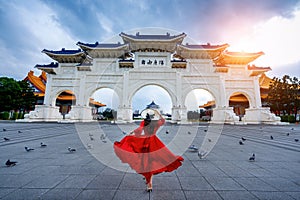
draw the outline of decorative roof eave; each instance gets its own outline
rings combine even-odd
[[[28,80],[34,87],[40,91],[40,92],[45,93],[46,86],[45,85],[43,81],[39,77],[35,76],[33,71],[29,71],[27,77],[23,80]]]
[[[169,32],[165,35],[141,35],[138,33],[135,35],[130,35],[122,32],[118,35],[121,36],[123,40],[125,43],[136,42],[173,42],[182,43],[183,39],[187,36],[185,33],[182,33],[178,35],[170,36]]]
[[[249,53],[241,52],[231,52],[225,51],[214,61],[216,65],[224,65],[228,64],[241,65],[245,65],[253,61],[262,55],[264,55],[264,52]]]
[[[134,66],[134,60],[133,59],[127,60],[121,59],[123,60],[119,60],[119,67],[122,68],[133,68]]]
[[[40,64],[35,65],[35,69],[36,68],[40,70],[44,71],[49,74],[56,74],[55,69],[59,67],[57,66],[60,65],[56,62],[57,63],[52,62],[52,63],[44,65],[38,65]]]
[[[265,75],[265,73],[261,73],[263,74],[259,77],[259,80],[260,88],[265,89],[269,89],[269,85],[274,82],[272,79]]]
[[[121,57],[125,55],[129,52],[129,45],[127,44],[119,44],[121,43],[115,44],[100,44],[96,42],[95,44],[86,44],[79,42],[76,44],[81,47],[84,50],[93,58],[117,58]]]
[[[187,62],[184,60],[173,60],[171,61],[172,65],[172,68],[186,68]]]
[[[229,67],[224,65],[215,65],[214,64],[215,72],[226,73],[228,72]]]
[[[185,32],[181,34],[176,36],[170,36],[169,34],[165,35],[135,35],[137,36],[132,35],[128,35],[124,33],[121,33],[120,35],[125,43],[128,43],[132,52],[141,51],[157,51],[174,52],[176,49],[176,45],[182,43],[183,40],[186,36]]]
[[[178,44],[176,50],[177,54],[182,57],[188,59],[186,58],[197,59],[214,59],[220,55],[229,45],[228,44],[218,45],[209,45],[211,44],[203,45],[186,45]]]
[[[271,68],[269,67],[258,67],[254,65],[248,65],[247,68],[250,72],[250,76],[257,76],[262,74],[266,72],[271,70]]]
[[[76,50],[65,50],[64,48],[60,51],[52,51],[44,49],[42,52],[43,53],[47,54],[49,57],[59,62],[60,63],[81,63],[86,57],[86,56],[85,52],[80,49]]]

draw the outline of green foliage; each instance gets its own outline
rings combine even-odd
[[[296,121],[295,116],[293,115],[283,115],[282,117],[281,115],[281,120],[282,122],[286,122],[295,123]]]
[[[3,120],[8,120],[9,118],[9,112],[5,111],[4,113],[3,111]]]
[[[116,119],[117,115],[117,112],[115,110],[108,108],[106,108],[103,112],[102,114],[104,118],[109,119]]]
[[[270,107],[271,111],[277,113],[281,113],[284,115],[288,115],[292,113],[295,114],[294,119],[295,117],[297,112],[300,108],[300,80],[297,79],[299,78],[293,77],[293,78],[287,75],[283,75],[282,79],[275,77],[274,76],[273,81],[270,86],[269,89],[267,101]]]
[[[18,119],[19,112],[18,114],[18,112],[14,112],[12,116],[13,121],[14,120]]]
[[[2,111],[21,110],[32,110],[34,107],[37,98],[34,94],[34,89],[30,87],[30,86],[27,82],[23,81],[17,81],[11,78],[4,77],[0,77],[0,112]]]

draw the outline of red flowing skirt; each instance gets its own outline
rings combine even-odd
[[[138,173],[143,175],[146,179],[147,183],[150,181],[150,177],[154,174],[158,174],[164,172],[170,172],[176,169],[181,166],[184,159],[180,156],[175,155],[164,145],[156,135],[151,135],[153,136],[147,137],[126,136],[119,142],[114,142],[114,149],[116,154],[120,159],[124,163],[128,163],[132,169]]]

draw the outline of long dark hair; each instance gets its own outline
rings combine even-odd
[[[144,128],[145,134],[147,133],[151,135],[152,133],[153,135],[154,130],[155,126],[156,128],[157,120],[151,120],[150,116],[147,112],[146,118],[144,120]]]

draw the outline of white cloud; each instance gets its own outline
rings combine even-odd
[[[106,16],[102,13],[97,13],[96,15],[99,23],[104,30],[106,31],[106,35],[110,35],[113,34],[113,22]]]
[[[254,52],[263,51],[265,54],[252,63],[254,63],[257,65],[267,66],[271,66],[276,72],[280,71],[278,69],[285,65],[296,63],[300,61],[300,50],[299,52],[300,40],[299,36],[300,34],[300,7],[293,12],[293,17],[287,18],[280,16],[273,17],[266,21],[260,23],[253,27],[252,32],[237,40],[231,43],[231,47],[228,49],[235,51],[239,51]],[[281,70],[282,71],[286,70],[283,67]],[[295,69],[295,73],[297,73],[297,69]],[[298,72],[299,75],[299,69]]]
[[[45,55],[41,53],[41,50],[45,48],[51,50],[58,50],[62,48],[72,49],[77,48],[76,43],[78,40],[73,37],[65,27],[62,27],[56,14],[55,11],[38,1],[31,2],[26,1],[25,3],[13,3],[11,2],[6,4],[7,20],[10,24],[14,24],[14,26],[10,26],[7,34],[12,34],[14,38],[10,40],[16,43],[10,43],[2,39],[0,40],[1,46],[0,50],[2,63],[0,65],[0,69],[4,74],[4,76],[11,75],[15,78],[20,79],[24,78],[29,70],[33,70],[34,64],[43,64],[43,62],[50,63],[52,60]]]

